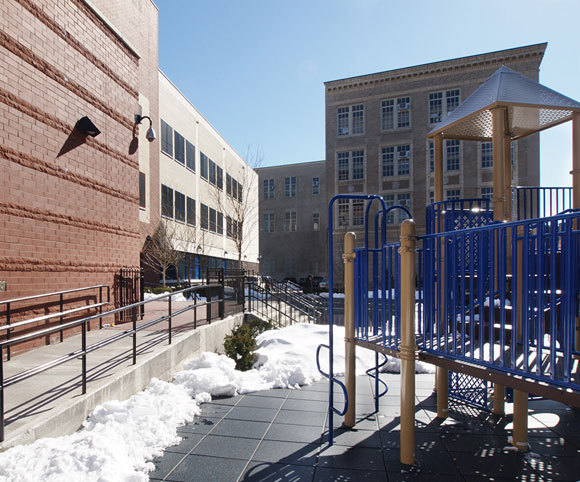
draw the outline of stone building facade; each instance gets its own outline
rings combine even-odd
[[[506,50],[327,82],[325,83],[326,155],[327,203],[334,194],[378,194],[384,197],[387,205],[402,205],[408,207],[416,220],[419,235],[425,233],[425,206],[433,201],[433,145],[425,139],[428,132],[503,64],[535,80],[539,80],[539,69],[546,47],[545,43]],[[491,143],[447,140],[444,145],[444,199],[492,197],[492,160]],[[533,135],[512,144],[512,185],[539,185],[539,136]],[[344,232],[354,231],[362,236],[362,204],[350,201],[338,204],[334,210],[335,253],[340,254]],[[388,242],[397,240],[399,223],[406,217],[397,213],[388,217]]]
[[[298,163],[257,169],[259,177],[260,215],[260,273],[279,279],[289,277],[298,279],[307,277],[310,273],[314,276],[326,276],[327,223],[325,165],[324,161]]]

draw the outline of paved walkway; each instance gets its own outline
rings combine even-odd
[[[323,381],[298,390],[279,389],[216,400],[202,406],[202,414],[191,424],[178,429],[183,441],[179,445],[168,448],[162,457],[154,461],[157,469],[150,474],[151,480],[184,481],[357,481],[361,480],[392,481],[406,480],[431,481],[436,477],[439,481],[576,480],[580,478],[580,414],[558,403],[549,401],[530,401],[530,452],[523,454],[504,450],[511,427],[511,415],[501,418],[457,405],[451,407],[450,418],[442,422],[436,419],[436,400],[432,393],[433,375],[417,376],[416,435],[416,456],[419,468],[410,471],[399,463],[399,402],[400,379],[398,375],[386,375],[390,390],[382,400],[379,412],[373,413],[372,386],[366,376],[357,379],[357,430],[346,431],[340,428],[343,419],[335,416],[335,446],[328,447],[326,435],[327,382]]]

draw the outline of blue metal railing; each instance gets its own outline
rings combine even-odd
[[[426,208],[426,233],[431,234],[437,232],[451,231],[470,228],[487,224],[493,221],[493,209],[491,200],[482,198],[475,198],[473,199],[463,199],[443,201],[429,204]]]
[[[421,350],[564,387],[580,389],[573,358],[578,353],[574,345],[575,319],[578,312],[580,245],[580,212],[550,217],[509,223],[497,223],[475,228],[432,234],[422,237],[423,285],[425,307],[422,319],[423,333],[419,345]]]
[[[523,220],[553,216],[572,208],[572,187],[516,187],[512,189],[513,214],[515,220]]]

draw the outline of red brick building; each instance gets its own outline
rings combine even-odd
[[[139,190],[139,171],[147,172],[146,181],[151,207],[159,204],[158,149],[143,148],[145,127],[135,131],[135,113],[148,115],[158,124],[157,6],[150,0],[3,0],[0,5],[0,282],[5,282],[5,292],[0,292],[0,300],[103,283],[112,286],[120,267],[138,267],[140,250],[150,225],[154,224],[158,210],[146,211],[148,223],[140,223]],[[87,116],[100,132],[94,137],[78,128],[77,121]],[[134,137],[142,139],[141,149]]]

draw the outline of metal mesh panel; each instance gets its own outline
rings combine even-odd
[[[449,371],[449,398],[453,399],[471,406],[477,407],[487,411],[491,410],[488,394],[490,387],[487,381],[457,372]]]

